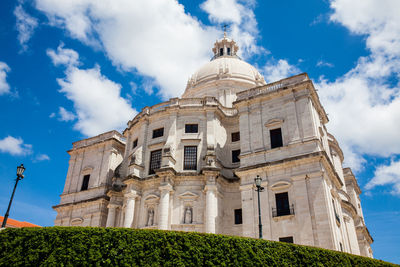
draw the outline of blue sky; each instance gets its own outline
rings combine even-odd
[[[372,246],[376,258],[400,263],[400,230],[398,226],[400,219],[400,123],[400,59],[400,15],[400,2],[393,0],[258,1],[250,0],[158,1],[154,0],[138,1],[121,0],[107,1],[84,0],[78,1],[61,0],[57,1],[45,0],[19,1],[3,0],[0,4],[0,178],[0,213],[5,212],[13,185],[16,166],[23,162],[26,167],[26,178],[18,186],[10,217],[42,225],[52,225],[56,213],[50,208],[59,202],[67,171],[69,157],[66,152],[74,141],[113,129],[123,130],[127,121],[145,106],[150,106],[182,93],[191,74],[212,57],[211,49],[215,40],[222,36],[222,24],[229,24],[228,34],[239,43],[241,57],[258,68],[268,82],[306,71],[313,80],[330,120],[327,127],[337,138],[344,152],[346,166],[352,167],[363,191],[362,200],[366,223],[375,241]]]

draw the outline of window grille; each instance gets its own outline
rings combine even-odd
[[[154,174],[155,174],[155,170],[160,168],[161,166],[162,150],[160,149],[161,150],[156,150],[151,152],[150,158],[149,175]]]
[[[184,149],[184,170],[197,170],[197,146],[185,146]]]

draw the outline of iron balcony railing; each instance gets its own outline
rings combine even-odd
[[[295,214],[294,210],[294,206],[293,204],[286,208],[282,208],[276,209],[278,208],[272,208],[272,215],[273,217],[277,217],[289,215],[293,215]]]

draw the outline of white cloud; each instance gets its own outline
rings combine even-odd
[[[234,0],[207,0],[201,4],[201,8],[209,14],[209,20],[218,23],[229,22],[237,24],[240,24],[242,20],[242,14],[244,11],[245,7]]]
[[[137,88],[138,88],[137,84],[132,81],[130,82],[129,83],[130,87],[131,85],[131,91],[134,96],[137,92]]]
[[[137,112],[129,105],[125,99],[120,96],[121,85],[118,84],[108,79],[100,73],[100,69],[97,65],[94,69],[79,69],[75,67],[69,68],[66,73],[67,76],[63,79],[57,79],[61,88],[60,92],[64,93],[68,99],[74,102],[74,106],[78,121],[73,127],[88,136],[93,136],[112,129],[122,130],[125,125]]]
[[[64,48],[64,44],[62,43],[57,47],[57,52],[52,49],[47,49],[46,54],[50,57],[52,61],[55,66],[60,65],[71,66],[75,66],[79,64],[79,56],[77,52],[71,49]]]
[[[35,161],[37,162],[42,161],[49,161],[50,159],[50,157],[48,155],[44,154],[39,154],[35,157]]]
[[[343,0],[333,0],[331,3],[331,7],[334,11],[330,19],[335,22],[340,23],[349,29],[352,33],[367,35],[367,46],[374,54],[379,53],[383,53],[389,55],[400,55],[400,16],[397,14],[400,9],[400,1],[396,0],[384,0],[380,1],[370,0],[357,0],[353,1]]]
[[[53,111],[49,116],[49,118],[54,118],[56,115]]]
[[[124,0],[106,1],[87,0],[77,1],[62,0],[58,1],[44,0],[36,0],[36,7],[45,13],[53,24],[66,29],[71,36],[89,45],[102,48],[115,65],[126,71],[138,71],[141,75],[154,78],[155,82],[161,87],[161,95],[166,98],[179,95],[184,91],[187,79],[199,66],[203,62],[207,62],[211,57],[211,49],[216,37],[221,33],[214,28],[202,25],[198,20],[185,13],[183,6],[176,1],[158,1],[154,0],[138,1],[128,1]]]
[[[32,145],[28,144],[24,144],[23,139],[19,138],[20,137],[16,138],[11,136],[8,136],[0,140],[0,152],[4,153],[8,153],[12,155],[24,155],[31,154],[32,152]]]
[[[5,94],[10,92],[10,87],[6,80],[7,76],[7,72],[11,71],[10,70],[9,66],[4,62],[1,62],[0,60],[0,95]]]
[[[27,43],[32,36],[36,27],[38,26],[38,22],[37,19],[31,16],[27,13],[23,9],[22,5],[18,5],[14,10],[14,14],[16,17],[16,25],[18,32],[18,40],[21,46],[23,51],[24,51],[28,48]]]
[[[321,60],[319,60],[316,65],[318,67],[327,67],[331,68],[335,66],[332,64],[332,63]]]
[[[330,121],[329,128],[348,151],[345,155],[345,162],[358,171],[364,161],[363,154],[374,155],[386,157],[400,153],[400,144],[398,140],[400,113],[400,89],[399,85],[400,69],[400,18],[395,11],[400,9],[400,2],[393,0],[386,0],[382,2],[368,0],[362,1],[353,1],[335,0],[331,2],[331,7],[334,11],[330,19],[348,28],[352,33],[366,35],[366,45],[370,52],[369,56],[359,58],[356,67],[334,81],[330,82],[323,77],[316,83],[316,87],[320,88],[319,92],[322,103],[329,114]],[[346,155],[350,155],[350,159]]]
[[[75,120],[76,116],[75,114],[67,110],[63,107],[59,107],[59,120],[62,121],[71,121]]]
[[[196,71],[202,63],[208,62],[212,55],[211,49],[216,38],[221,38],[223,29],[204,25],[195,18],[185,12],[184,7],[176,1],[170,0],[161,1],[155,0],[130,1],[126,0],[103,1],[91,0],[72,1],[66,0],[53,1],[49,0],[36,0],[36,7],[47,15],[51,24],[66,29],[71,36],[95,48],[103,49],[112,63],[125,71],[131,71],[152,79],[156,84],[160,94],[164,98],[175,97],[183,93],[188,77]],[[239,52],[245,57],[255,53],[267,52],[262,48],[257,46],[256,41],[258,33],[256,20],[251,7],[252,1],[242,1],[239,5],[238,1],[214,2],[216,0],[208,0],[202,5],[210,15],[212,22],[229,21],[235,22],[230,29],[230,33],[240,46]],[[222,7],[230,3],[234,4],[228,7],[231,13],[224,18],[224,13],[206,7],[215,5]]]
[[[396,161],[391,160],[393,161],[388,165],[382,165],[378,166],[374,173],[374,177],[369,181],[365,187],[366,190],[370,190],[375,187],[377,186],[392,185],[393,187],[392,194],[400,195],[400,160]]]
[[[279,59],[281,60],[276,61],[272,60],[265,65],[262,70],[264,77],[267,82],[274,82],[284,78],[286,78],[292,75],[299,74],[301,71],[295,66],[288,63],[287,60]]]
[[[262,47],[258,46],[257,43],[258,32],[257,23],[253,9],[256,4],[252,1],[222,0],[207,0],[201,4],[201,8],[208,13],[208,17],[210,21],[219,24],[224,23],[228,23],[230,27],[228,30],[233,39],[237,42],[240,48],[238,53],[245,58],[246,58],[254,54],[270,53]]]
[[[73,128],[88,136],[93,136],[114,129],[119,130],[123,130],[126,123],[137,113],[130,105],[127,100],[120,96],[121,85],[114,82],[101,74],[100,67],[96,65],[93,69],[80,69],[75,65],[79,65],[79,56],[77,52],[73,50],[64,48],[62,45],[57,48],[57,53],[49,48],[48,54],[52,59],[55,65],[61,64],[66,66],[66,77],[62,79],[57,79],[58,83],[61,87],[60,92],[64,93],[68,99],[74,103],[75,114],[62,107],[59,108],[59,119],[63,121],[70,121],[78,119]]]

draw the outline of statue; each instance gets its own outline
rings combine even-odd
[[[184,217],[184,224],[191,224],[192,222],[192,208],[190,207],[186,207]]]
[[[153,209],[149,209],[148,211],[148,215],[147,226],[152,226],[154,223],[154,211]]]

